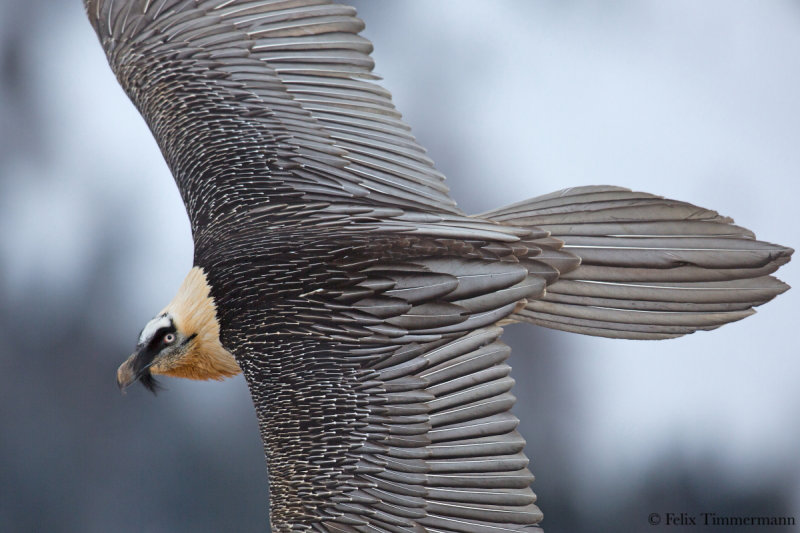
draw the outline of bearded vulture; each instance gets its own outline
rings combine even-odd
[[[443,178],[392,104],[390,93],[375,81],[370,42],[358,34],[365,27],[353,8],[324,0],[84,0],[87,13],[119,82],[147,122],[173,174],[189,216],[194,242],[194,265],[172,301],[143,328],[134,353],[118,368],[117,381],[123,388],[137,381],[154,391],[156,374],[207,381],[244,373],[255,406],[269,470],[272,530],[282,532],[481,532],[504,533],[537,530],[542,516],[530,487],[532,479],[513,407],[508,347],[501,341],[502,325],[521,321],[582,334],[628,339],[668,339],[741,319],[789,287],[769,275],[790,259],[791,249],[756,240],[753,233],[710,209],[609,185],[567,189],[478,215],[466,215],[449,196]]]

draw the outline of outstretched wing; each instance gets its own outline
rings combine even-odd
[[[194,235],[234,212],[277,204],[348,201],[410,208],[414,210],[458,213],[440,174],[404,124],[387,91],[373,82],[371,43],[357,34],[364,27],[352,8],[321,0],[85,0],[87,12],[120,82],[149,125],[175,177],[190,218]]]
[[[525,441],[516,430],[518,419],[509,412],[514,403],[507,347],[499,340],[503,329],[496,324],[511,315],[529,298],[540,298],[553,271],[534,260],[488,262],[481,258],[478,245],[473,259],[447,255],[446,249],[400,261],[362,255],[359,260],[334,259],[336,280],[301,299],[274,303],[275,309],[255,315],[235,348],[256,406],[268,455],[273,529],[287,532],[303,524],[318,532],[482,532],[505,533],[532,530],[542,518],[529,485],[533,479],[523,450]],[[270,335],[270,317],[286,308],[298,322]]]

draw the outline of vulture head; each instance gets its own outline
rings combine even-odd
[[[146,324],[139,336],[135,351],[117,370],[117,383],[122,390],[138,380],[150,391],[156,392],[158,385],[154,376],[162,375],[200,380],[221,380],[238,374],[240,370],[234,358],[222,345],[219,339],[219,325],[216,315],[216,308],[202,269],[195,267],[186,278],[172,302],[155,317]]]

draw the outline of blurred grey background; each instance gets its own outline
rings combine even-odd
[[[115,81],[78,1],[0,0],[0,455],[0,532],[181,532],[266,531],[266,471],[252,407],[243,378],[221,383],[166,382],[168,390],[154,398],[139,387],[121,397],[114,382],[115,367],[127,356],[142,325],[170,299],[192,263],[192,244],[183,205],[150,133]],[[800,197],[800,4],[795,0],[753,2],[741,0],[479,1],[358,2],[385,86],[449,181],[453,195],[468,212],[477,212],[568,186],[607,183],[653,192],[717,209],[766,239],[797,248],[800,242],[797,208]],[[797,260],[781,270],[781,278],[798,287],[763,307],[757,315],[715,331],[664,342],[610,341],[514,325],[505,336],[514,349],[517,404],[548,532],[655,531],[646,520],[651,512],[790,515],[800,519],[800,352],[797,339],[800,269]]]

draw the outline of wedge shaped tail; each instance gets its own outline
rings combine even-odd
[[[747,229],[733,225],[733,220],[707,209],[653,195],[610,186],[593,186],[567,189],[486,213],[480,216],[511,225],[542,228],[564,242],[563,249],[579,256],[582,262],[578,268],[562,274],[558,281],[549,286],[543,298],[530,302],[512,318],[556,329],[604,337],[636,339],[660,339],[676,337],[699,330],[710,330],[753,314],[753,308],[769,301],[790,287],[770,275],[790,260],[793,249],[756,240],[754,234]]]

